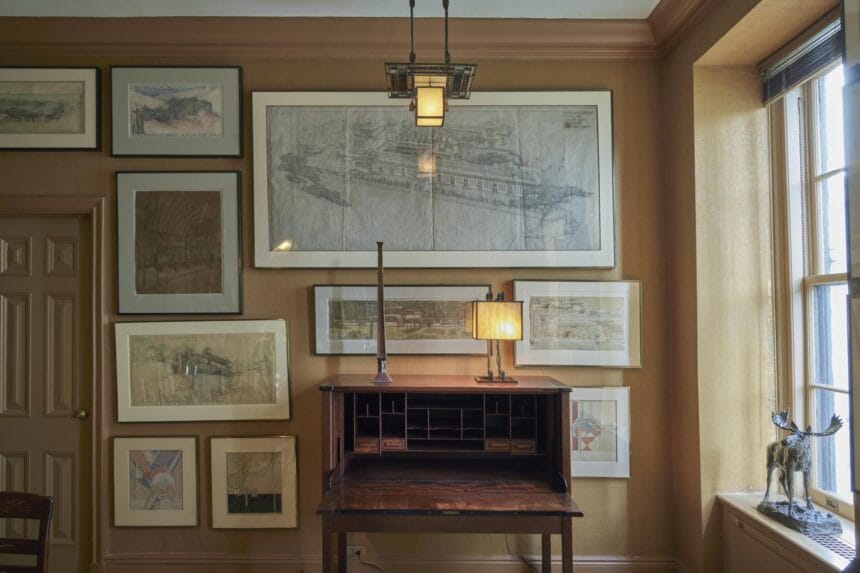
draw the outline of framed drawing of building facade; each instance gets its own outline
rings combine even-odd
[[[96,68],[40,68],[6,67],[0,69],[0,150],[79,150],[86,149],[95,150],[100,148],[100,70]]]
[[[514,298],[523,302],[523,340],[515,342],[515,362],[517,366],[536,365],[598,366],[617,367],[641,367],[641,283],[637,281],[520,281],[514,280]]]
[[[147,156],[242,156],[242,76],[240,67],[111,67],[112,118],[112,150],[114,156],[138,155]]]
[[[486,352],[486,342],[471,338],[471,301],[484,300],[489,291],[489,285],[425,285],[421,286],[385,286],[386,349],[389,354],[481,354]],[[376,354],[376,326],[377,320],[376,285],[319,285],[314,287],[316,354]]]
[[[571,393],[571,476],[576,477],[609,477],[630,478],[630,439],[629,388],[574,388]]]
[[[290,413],[286,324],[285,320],[247,320],[241,321],[167,322],[116,323],[116,338],[118,422],[274,419],[289,419]]]
[[[117,174],[117,217],[118,239],[119,312],[123,314],[146,313],[166,314],[173,313],[241,313],[241,270],[239,174],[235,172],[127,172]]]
[[[113,439],[114,469],[114,522],[116,526],[197,526],[197,482],[196,449],[197,441],[195,437],[117,437]]]
[[[472,99],[452,104],[444,129],[415,128],[414,118],[402,101],[387,99],[384,93],[257,92],[253,94],[254,152],[255,265],[261,267],[375,267],[375,241],[385,241],[388,267],[613,267],[615,242],[612,155],[612,100],[610,91],[584,92],[533,92],[473,93]]]
[[[210,443],[211,448],[212,528],[298,528],[297,465],[296,436],[261,436],[256,437],[212,437]]]

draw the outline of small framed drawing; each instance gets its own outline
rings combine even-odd
[[[296,436],[265,436],[261,437],[235,437],[211,438],[212,528],[298,528],[297,470]]]
[[[242,76],[240,67],[111,67],[112,117],[112,151],[114,156],[242,156]]]
[[[197,525],[197,480],[196,451],[197,441],[195,437],[115,437],[113,441],[114,463],[114,521],[116,526],[147,526],[156,527]]]
[[[517,366],[536,365],[602,366],[611,367],[641,367],[641,283],[637,281],[594,282],[590,281],[524,281],[514,280],[514,299],[523,301],[523,340],[515,342],[515,362]]]
[[[120,314],[219,313],[241,313],[241,273],[239,172],[122,172],[117,174],[117,201],[119,310]]]
[[[489,291],[489,285],[429,286],[385,286],[385,301],[386,345],[388,354],[486,354],[486,342],[471,338],[471,301],[484,300]],[[376,354],[376,285],[316,285],[314,291],[316,354]]]
[[[0,69],[0,150],[100,150],[100,70],[96,68],[41,68],[8,67]]]
[[[576,477],[611,477],[630,478],[630,459],[629,388],[573,388],[571,393],[571,476]]]
[[[287,362],[286,320],[245,320],[240,321],[166,322],[117,323],[115,327],[117,366],[118,422],[134,422],[269,419],[289,419],[290,407]]]

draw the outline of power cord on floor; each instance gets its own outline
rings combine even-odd
[[[532,573],[537,573],[536,569],[534,569],[530,563],[521,555],[513,553],[510,547],[509,543],[508,534],[504,534],[507,551],[510,556],[518,558],[528,569]]]
[[[355,551],[354,555],[356,559],[360,564],[373,569],[380,573],[384,573],[382,568],[374,564],[367,562],[363,560],[361,555],[361,551]]]

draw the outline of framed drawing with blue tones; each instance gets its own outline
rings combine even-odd
[[[241,67],[111,67],[112,107],[112,154],[116,156],[242,156],[242,84]]]

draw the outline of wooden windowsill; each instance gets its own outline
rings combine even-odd
[[[725,493],[717,495],[717,499],[727,508],[737,514],[749,524],[762,530],[768,534],[768,538],[785,548],[789,552],[798,550],[813,558],[829,569],[835,571],[841,571],[851,562],[801,533],[784,526],[758,512],[755,508],[763,497],[763,491],[754,493]],[[846,543],[853,547],[855,543],[855,527],[853,522],[834,514],[841,521],[843,532],[839,537]],[[774,499],[785,499],[775,496]]]

